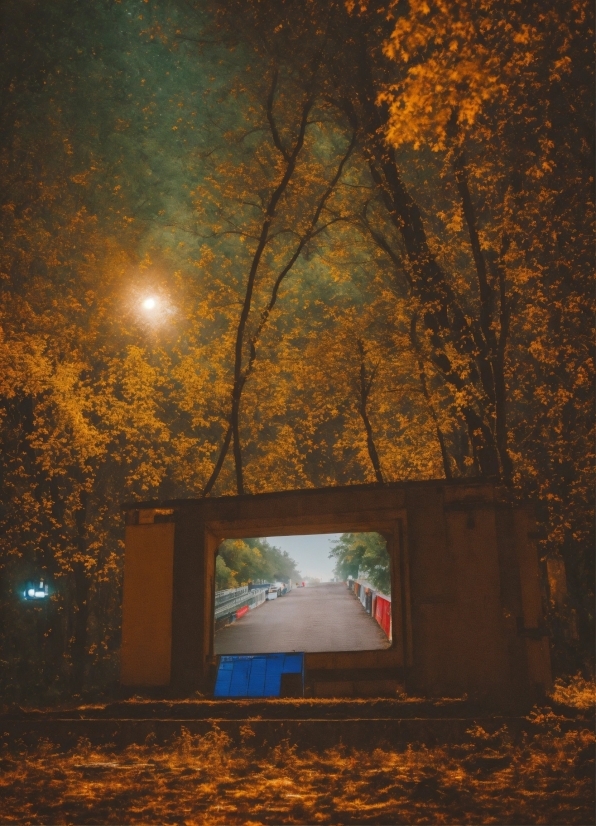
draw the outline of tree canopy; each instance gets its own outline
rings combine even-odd
[[[227,540],[223,542],[218,551],[216,562],[216,589],[221,590],[261,582],[295,581],[300,577],[300,573],[297,569],[295,562],[286,551],[282,551],[263,539],[246,539],[242,540]]]
[[[8,700],[109,686],[117,675],[123,542],[120,502],[409,479],[474,477],[495,479],[538,506],[541,557],[565,561],[570,591],[566,604],[549,606],[559,667],[577,667],[593,649],[593,370],[591,342],[593,188],[592,9],[584,2],[523,3],[511,0],[325,2],[294,0],[119,0],[6,1],[3,7],[0,125],[3,190],[0,199],[0,566],[3,690]],[[223,548],[217,565],[221,582],[242,583],[268,558],[266,580],[292,563],[247,540]],[[22,581],[42,575],[53,585],[49,606],[24,605],[19,596]]]
[[[380,534],[373,532],[367,533],[344,533],[338,540],[333,543],[329,556],[336,559],[335,574],[342,580],[361,578],[369,582],[383,594],[391,596],[391,581],[390,560],[386,545],[386,541]]]

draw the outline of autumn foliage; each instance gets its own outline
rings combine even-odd
[[[25,3],[7,2],[2,66],[0,249],[0,555],[2,692],[8,701],[111,689],[117,677],[123,540],[120,504],[125,500],[211,495],[406,479],[477,476],[497,479],[537,505],[543,560],[564,561],[568,588],[545,589],[558,669],[590,668],[593,634],[591,263],[593,123],[591,85],[592,10],[583,2],[417,2],[208,2],[98,2],[84,10],[73,0],[59,0],[28,13]],[[52,585],[48,605],[21,600],[23,582],[41,575]],[[156,300],[154,313],[142,308],[148,295]]]

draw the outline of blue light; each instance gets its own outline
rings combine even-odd
[[[25,590],[23,594],[24,598],[28,600],[37,600],[46,599],[49,595],[49,589],[47,583],[44,583],[44,579],[40,579],[39,584],[31,582],[27,583]]]

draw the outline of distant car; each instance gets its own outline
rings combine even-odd
[[[269,600],[277,599],[278,595],[278,591],[277,587],[273,586],[270,586],[267,591],[266,595],[266,599]]]

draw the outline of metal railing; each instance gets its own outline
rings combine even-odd
[[[237,610],[245,606],[253,607],[265,601],[265,590],[268,586],[263,586],[254,589],[249,592],[247,586],[243,589],[232,589],[238,591],[242,590],[243,592],[219,605],[216,602],[214,615],[216,620],[223,618],[224,616],[233,614]]]
[[[237,599],[239,596],[248,594],[248,586],[242,586],[236,588],[218,591],[215,592],[215,607]]]

